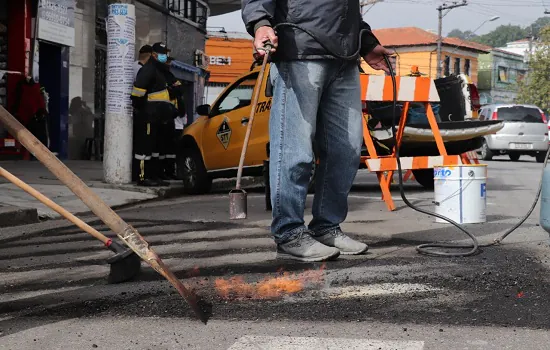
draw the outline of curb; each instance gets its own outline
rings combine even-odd
[[[87,185],[91,188],[113,189],[150,194],[157,196],[157,199],[163,199],[185,195],[183,189],[183,183],[179,180],[170,181],[170,186],[164,187],[142,187],[132,184],[110,184],[103,182],[96,182],[90,183]],[[213,181],[211,192],[222,191],[228,191],[234,188],[236,180],[231,178],[227,179],[217,179]],[[263,177],[243,177],[241,181],[241,185],[243,188],[248,187],[257,187],[264,186]],[[135,203],[127,203],[131,205]]]
[[[34,208],[23,208],[10,206],[0,205],[0,228],[19,226],[38,223],[40,222],[38,214],[38,210]]]

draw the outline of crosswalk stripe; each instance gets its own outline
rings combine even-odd
[[[273,350],[277,349],[300,350],[323,349],[330,350],[342,349],[365,350],[424,350],[424,341],[407,341],[385,340],[363,339],[330,338],[312,337],[297,337],[279,336],[275,337],[269,336],[254,336],[248,335],[238,339],[228,350],[243,350],[252,349]]]

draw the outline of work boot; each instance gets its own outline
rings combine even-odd
[[[341,254],[346,255],[357,255],[366,252],[368,249],[368,245],[364,243],[355,240],[349,237],[342,232],[340,228],[335,228],[322,233],[318,236],[313,235],[313,238],[317,241],[327,246],[337,248]]]
[[[304,231],[295,238],[290,241],[277,246],[277,259],[289,259],[307,262],[317,262],[327,260],[338,257],[341,253],[338,249],[324,245],[312,238],[309,231]]]

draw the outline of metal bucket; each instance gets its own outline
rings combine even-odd
[[[230,219],[232,220],[247,219],[247,194],[244,190],[240,189],[234,189],[229,193],[230,201],[230,206],[229,210],[230,214]]]
[[[460,224],[486,223],[486,197],[487,165],[483,164],[473,164],[471,165],[465,165],[443,166],[434,167],[434,191],[435,213],[445,216]],[[446,221],[436,218],[436,223],[447,223]]]

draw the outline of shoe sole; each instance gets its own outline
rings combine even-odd
[[[304,262],[318,262],[335,259],[339,256],[341,252],[337,251],[327,256],[308,258],[296,256],[286,253],[277,252],[276,258],[278,259],[285,260],[294,260]]]
[[[340,253],[343,255],[359,255],[368,251],[369,247],[368,246],[363,249],[358,251],[350,252],[342,251],[341,249]]]

